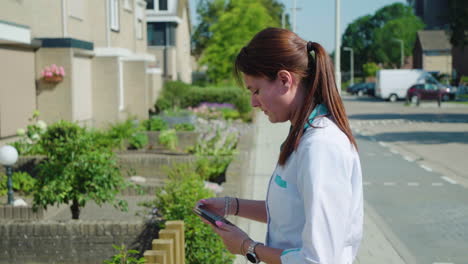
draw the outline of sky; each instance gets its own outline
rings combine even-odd
[[[300,37],[308,41],[318,42],[330,53],[334,50],[335,44],[335,0],[296,0],[296,6],[302,10],[297,11],[296,30]],[[382,7],[396,2],[406,3],[406,0],[341,0],[341,21],[340,26],[341,36],[349,23],[351,23],[359,17],[369,14],[373,14]],[[197,0],[189,0],[190,4],[191,12],[192,25],[196,25],[197,21],[195,12]],[[277,0],[284,4],[289,14],[294,0]],[[292,26],[292,19],[290,21]]]

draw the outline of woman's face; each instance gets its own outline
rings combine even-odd
[[[268,117],[271,123],[281,122],[285,122],[291,119],[294,107],[294,100],[297,89],[292,89],[292,80],[291,76],[283,76],[279,74],[277,79],[272,81],[262,77],[256,77],[244,74],[244,81],[251,94],[251,106],[260,108]]]

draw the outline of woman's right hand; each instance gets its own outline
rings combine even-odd
[[[225,198],[223,197],[214,197],[216,198],[211,198],[199,200],[197,203],[200,207],[212,212],[221,216],[225,216]]]

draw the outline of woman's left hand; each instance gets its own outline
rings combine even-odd
[[[242,242],[250,238],[246,233],[236,226],[227,224],[221,222],[217,222],[217,227],[210,225],[214,231],[221,237],[228,251],[233,254],[237,254],[242,255],[241,246]]]

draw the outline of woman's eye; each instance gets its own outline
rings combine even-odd
[[[253,93],[255,94],[259,94],[259,89],[258,89]]]

